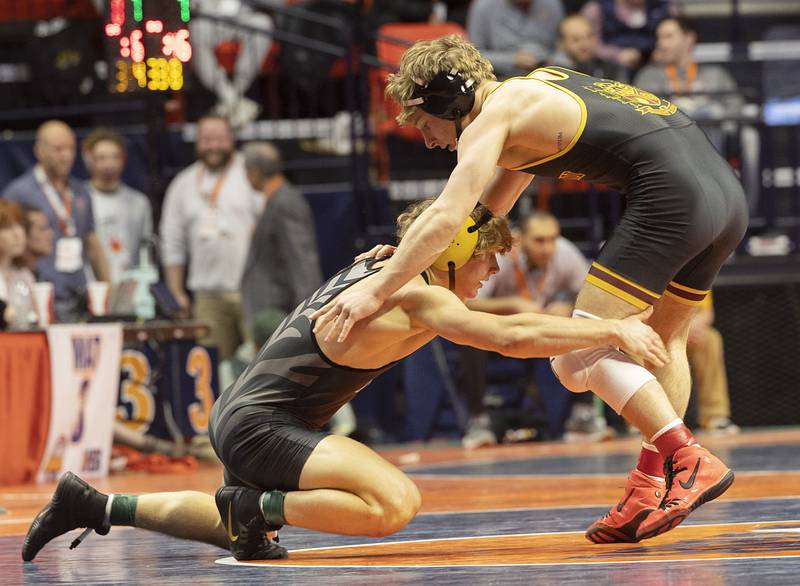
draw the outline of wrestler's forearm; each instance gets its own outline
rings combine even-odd
[[[440,212],[432,213],[430,218],[423,216],[428,214],[429,208],[408,230],[391,259],[375,277],[373,283],[379,298],[386,299],[411,279],[429,267],[454,238],[464,219],[457,221],[455,213],[448,214]]]
[[[445,190],[437,201],[424,211],[408,229],[394,254],[380,272],[371,279],[373,290],[380,299],[386,299],[416,275],[428,268],[450,244],[477,201],[480,193],[476,192],[473,197],[465,187],[461,193],[466,197],[455,197],[448,195],[458,188],[461,181],[454,181],[452,177]]]
[[[505,348],[504,354],[521,358],[554,356],[589,347],[607,345],[619,345],[621,337],[621,328],[619,320],[599,320],[577,319],[539,314],[522,314],[508,317],[511,323],[508,334],[513,342]]]
[[[511,171],[506,169],[498,168],[492,181],[480,198],[480,202],[486,206],[496,215],[507,215],[521,195],[531,182],[533,175],[527,173]]]

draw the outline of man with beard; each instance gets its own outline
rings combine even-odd
[[[89,175],[86,186],[91,196],[96,229],[109,264],[112,283],[120,282],[125,271],[138,265],[140,248],[152,238],[152,215],[150,202],[146,195],[124,183],[121,178],[127,161],[127,145],[125,139],[115,130],[108,128],[97,128],[82,141],[82,153]]]
[[[26,249],[21,258],[21,264],[27,268],[37,277],[39,260],[48,257],[53,251],[54,231],[50,225],[47,215],[40,209],[29,206],[22,206],[26,236]]]
[[[183,280],[195,298],[192,312],[196,318],[209,324],[212,328],[209,337],[201,342],[218,347],[220,361],[229,358],[244,339],[239,288],[252,233],[261,209],[261,201],[248,182],[242,158],[235,150],[233,132],[227,120],[218,116],[205,116],[198,121],[196,149],[198,160],[177,175],[168,188],[164,201],[160,225],[161,253],[167,285],[184,311],[189,314],[190,301]]]

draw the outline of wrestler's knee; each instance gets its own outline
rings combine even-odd
[[[551,364],[555,374],[566,388],[573,392],[580,393],[591,390],[619,414],[630,398],[646,383],[655,379],[654,375],[631,358],[616,348],[606,346],[579,350],[551,359]]]
[[[386,536],[397,532],[404,528],[414,517],[421,507],[421,495],[415,484],[409,478],[405,478],[401,481],[392,483],[392,487],[379,497],[380,518],[376,524],[374,536]]]
[[[589,348],[571,352],[550,358],[551,369],[564,387],[575,393],[582,393],[590,390],[589,381],[592,367],[602,356],[606,348]]]

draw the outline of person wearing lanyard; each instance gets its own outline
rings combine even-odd
[[[242,158],[235,150],[233,132],[227,120],[217,116],[206,116],[198,121],[196,151],[198,160],[177,175],[167,189],[160,221],[161,253],[167,285],[186,315],[190,313],[211,326],[211,334],[201,342],[219,347],[220,361],[230,358],[245,339],[241,309],[240,285],[253,230],[264,203],[247,181]],[[194,303],[191,307],[187,289],[193,293]]]
[[[125,184],[122,179],[127,160],[127,142],[116,130],[109,128],[96,128],[82,141],[82,152],[89,176],[86,186],[91,196],[96,228],[110,266],[112,282],[119,283],[126,271],[138,265],[140,249],[152,239],[152,215],[150,202],[146,195]]]
[[[736,82],[725,68],[712,64],[698,64],[694,59],[693,53],[697,40],[697,34],[693,24],[682,16],[664,19],[656,29],[657,42],[651,63],[641,69],[635,79],[635,85],[652,92],[669,96],[675,104],[685,112],[699,121],[739,116],[744,100],[740,93]],[[703,127],[712,142],[721,151],[724,137],[718,126]],[[708,95],[717,93],[725,95]]]
[[[480,291],[477,298],[468,302],[468,307],[473,310],[497,314],[540,313],[563,316],[571,316],[575,299],[590,266],[577,247],[560,235],[560,225],[554,216],[544,211],[535,211],[521,222],[520,244],[499,259],[499,270]],[[489,432],[489,418],[483,405],[483,396],[485,392],[487,353],[473,348],[463,348],[462,352],[463,364],[461,387],[470,412],[470,423],[462,441],[465,447],[474,448],[495,443],[494,433]],[[562,429],[568,402],[550,401],[546,406],[551,434],[558,435]]]
[[[76,141],[74,133],[70,127],[58,120],[51,120],[42,124],[37,130],[34,151],[38,165],[5,188],[4,197],[21,205],[40,209],[45,213],[55,234],[54,252],[39,261],[38,276],[41,281],[48,281],[54,284],[56,317],[58,321],[78,321],[85,313],[86,278],[84,268],[88,259],[98,281],[108,281],[110,276],[107,260],[95,231],[91,200],[82,183],[70,175],[76,154]]]
[[[694,53],[698,38],[694,24],[688,18],[666,18],[657,28],[657,42],[651,63],[640,69],[635,84],[646,90],[671,96],[675,104],[688,114],[698,120],[710,141],[725,157],[732,149],[739,159],[741,180],[745,187],[751,211],[756,209],[761,188],[760,133],[757,127],[748,121],[746,100],[735,79],[724,65],[709,63],[697,63],[694,59]]]

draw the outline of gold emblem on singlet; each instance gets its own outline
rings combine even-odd
[[[559,179],[569,180],[573,180],[577,181],[582,179],[586,176],[584,173],[580,173],[569,171],[564,171],[559,175]]]
[[[677,107],[672,103],[644,90],[617,81],[603,80],[583,87],[587,90],[613,100],[632,107],[643,115],[650,114],[665,116],[673,114],[677,111]]]

